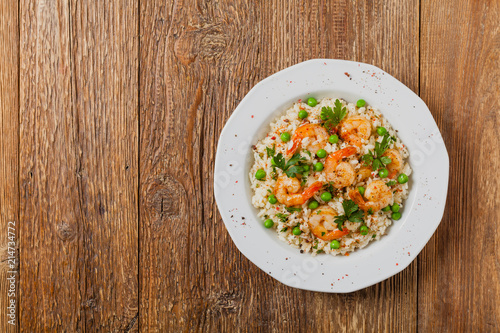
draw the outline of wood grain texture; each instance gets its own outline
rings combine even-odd
[[[416,263],[389,280],[362,291],[346,295],[333,295],[301,291],[284,286],[262,272],[239,253],[228,235],[217,211],[213,196],[213,167],[217,138],[231,112],[255,83],[274,72],[304,60],[321,57],[350,59],[372,63],[383,68],[418,93],[418,71],[419,1],[366,2],[352,1],[250,1],[222,2],[186,1],[142,1],[140,12],[140,264],[140,329],[159,331],[203,330],[208,331],[256,330],[283,331],[381,331],[386,330],[415,331],[417,296]]]
[[[18,217],[19,209],[18,163],[19,159],[19,61],[19,35],[18,6],[17,2],[1,1],[0,6],[0,146],[0,310],[0,332],[16,332],[18,326],[19,282],[19,274],[14,275],[14,295],[12,295],[11,281],[12,275],[9,271],[18,271],[18,253],[14,254],[17,259],[10,260],[12,252],[16,252],[16,245],[10,243],[9,237],[14,237],[14,242],[18,242],[19,236],[19,221]],[[9,317],[10,312],[11,300],[15,301],[14,312],[15,317]],[[14,226],[8,222],[15,222]],[[11,226],[14,230],[7,228]],[[14,233],[9,235],[9,231]]]
[[[500,166],[500,141],[498,133],[500,122],[499,104],[500,96],[500,1],[456,1],[453,6],[444,6],[440,2],[423,0],[421,6],[422,10],[421,63],[421,96],[431,110],[440,128],[450,156],[450,181],[445,216],[439,228],[420,256],[418,261],[419,291],[418,303],[419,331],[462,332],[498,332],[500,328],[500,272],[499,259],[500,183],[497,176]]]
[[[133,1],[101,3],[60,0],[52,2],[21,1],[21,49],[20,56],[21,78],[20,112],[21,116],[20,165],[22,238],[21,243],[21,331],[123,331],[137,330],[138,304],[138,107],[138,7]]]
[[[6,227],[0,230],[0,332],[189,331],[262,331],[423,332],[498,331],[500,320],[499,181],[494,177],[500,168],[499,110],[500,88],[500,2],[496,0],[459,0],[451,4],[435,0],[370,1],[338,0],[272,0],[268,1],[172,0],[132,1],[23,0],[0,2],[0,224],[18,220],[20,258],[18,326],[13,329],[6,321]],[[407,269],[386,281],[346,296],[315,293],[289,288],[267,276],[238,252],[221,221],[213,196],[213,166],[219,134],[237,104],[257,82],[275,72],[302,61],[322,57],[362,61],[379,66],[419,93],[434,115],[450,154],[450,185],[445,216],[436,233],[420,255]]]

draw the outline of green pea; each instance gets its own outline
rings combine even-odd
[[[380,136],[382,136],[386,134],[387,132],[387,130],[383,127],[378,127],[377,130],[377,134]]]
[[[339,249],[340,245],[340,242],[337,240],[332,240],[330,243],[330,248],[333,249]]]
[[[292,233],[297,236],[301,234],[302,232],[300,228],[301,227],[296,226],[298,227],[293,228]]]
[[[275,195],[270,195],[268,198],[269,203],[274,204],[278,203],[277,202],[277,197],[276,199]]]
[[[358,188],[359,193],[363,196],[365,192],[365,188],[361,186],[359,187]]]
[[[321,149],[316,152],[318,153],[316,153],[319,158],[323,158],[326,157],[327,154],[325,150],[323,149]]]
[[[400,205],[396,203],[391,207],[392,212],[396,212],[395,213],[399,212],[400,208]]]
[[[325,192],[320,195],[322,196],[320,196],[323,201],[327,202],[331,200],[332,198],[332,197],[331,193],[327,192]]]
[[[320,162],[316,162],[318,163],[314,164],[314,170],[317,171],[322,171],[324,167],[322,163]]]
[[[255,178],[258,180],[260,180],[266,177],[266,173],[263,169],[259,169],[259,171],[258,169],[255,175]]]
[[[400,184],[404,184],[404,183],[408,182],[408,176],[406,174],[402,173],[398,176],[398,179],[397,179]]]
[[[366,105],[366,101],[362,99],[360,99],[356,102],[356,106],[360,108],[365,106]]]
[[[393,212],[391,216],[392,219],[395,220],[399,220],[401,217],[401,213],[397,212]]]
[[[308,112],[305,110],[300,110],[298,114],[299,118],[302,119],[306,118],[308,116]]]
[[[314,209],[318,208],[319,204],[317,201],[314,200],[310,202],[308,206],[310,209]]]
[[[283,142],[287,142],[290,141],[290,134],[288,132],[285,132],[281,133],[280,137]]]
[[[360,227],[360,231],[361,235],[367,235],[369,230],[367,226],[364,225]]]
[[[273,227],[274,223],[272,219],[266,219],[264,223],[265,228],[269,228]]]
[[[384,168],[380,170],[379,169],[378,175],[379,173],[380,178],[386,178],[388,175],[388,170]]]
[[[329,142],[332,144],[334,144],[338,143],[339,139],[339,138],[335,133],[333,136],[332,134],[329,138]]]
[[[385,207],[382,209],[382,211],[387,212],[391,211],[391,207],[389,205]]]
[[[308,165],[304,165],[302,166],[304,170],[305,172],[306,170],[306,172],[310,170],[310,166]]]
[[[313,107],[317,105],[317,101],[314,97],[310,97],[309,99],[308,97],[307,104],[311,107]]]

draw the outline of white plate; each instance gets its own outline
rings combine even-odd
[[[216,201],[227,230],[238,248],[249,260],[277,280],[289,286],[307,290],[341,293],[356,291],[384,280],[403,270],[411,263],[429,240],[442,219],[448,186],[449,158],[438,128],[428,108],[420,98],[402,83],[384,71],[372,65],[348,61],[327,59],[316,59],[297,64],[281,71],[261,81],[248,93],[235,110],[225,126],[219,140],[215,164],[214,189]],[[304,99],[310,96],[318,98],[339,96],[352,103],[363,97],[369,105],[378,108],[398,132],[399,136],[410,152],[410,163],[413,169],[410,179],[410,191],[400,220],[393,223],[388,229],[388,234],[364,248],[353,252],[348,256],[334,256],[323,254],[313,257],[307,253],[301,254],[298,250],[279,240],[274,230],[265,229],[261,220],[257,216],[257,209],[251,205],[252,192],[248,175],[253,159],[251,147],[269,131],[269,123],[299,99]]]

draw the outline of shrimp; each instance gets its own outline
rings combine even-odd
[[[334,221],[335,218],[338,214],[333,208],[327,205],[323,205],[312,211],[308,222],[312,232],[316,237],[325,241],[329,241],[340,238],[345,235],[346,235],[350,232],[347,228],[343,228],[343,230],[339,230],[337,226]]]
[[[301,146],[302,140],[307,137],[311,138],[313,140],[309,144],[310,149],[314,154],[319,150],[324,147],[328,139],[328,133],[323,127],[318,124],[306,124],[297,128],[295,132],[292,137],[293,144],[291,148],[287,150],[287,154],[291,154],[295,153],[297,149]]]
[[[286,175],[282,175],[277,179],[275,189],[274,189],[276,197],[279,202],[287,206],[295,206],[304,204],[308,200],[313,196],[315,192],[322,188],[322,182],[316,182],[311,185],[303,191],[299,192],[301,189],[301,183],[299,179],[295,178],[290,178]]]
[[[372,212],[376,212],[390,204],[393,197],[393,194],[388,186],[381,180],[375,180],[366,187],[365,194],[365,198],[360,194],[358,190],[353,190],[349,192],[349,195],[354,202],[358,205],[361,210],[365,211],[372,210]]]
[[[371,134],[371,130],[372,130],[370,121],[365,118],[358,116],[348,118],[342,122],[341,126],[340,133],[341,138],[358,147],[362,146],[364,142],[362,141],[370,139]]]
[[[340,162],[341,159],[352,155],[357,152],[357,147],[347,147],[337,151],[327,157],[324,170],[327,180],[333,182],[333,186],[337,188],[341,188],[349,186],[354,182],[356,174],[353,168],[350,163],[344,162]]]
[[[360,176],[358,180],[360,181],[364,181],[365,180],[371,176],[372,169],[371,167],[363,166],[358,170],[357,175],[358,176]]]
[[[387,176],[391,179],[394,179],[398,174],[401,170],[403,166],[403,160],[401,156],[401,155],[397,149],[387,149],[382,156],[390,157],[391,161],[390,163],[386,165],[387,170],[389,171],[389,175]]]

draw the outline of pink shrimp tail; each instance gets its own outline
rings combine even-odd
[[[357,152],[357,149],[358,148],[350,146],[352,147],[347,147],[337,151],[333,153],[328,156],[327,160],[331,160],[338,161],[342,159],[343,158],[353,155]]]
[[[304,200],[308,200],[309,199],[318,191],[322,188],[322,183],[320,182],[316,182],[303,191],[302,196]]]

